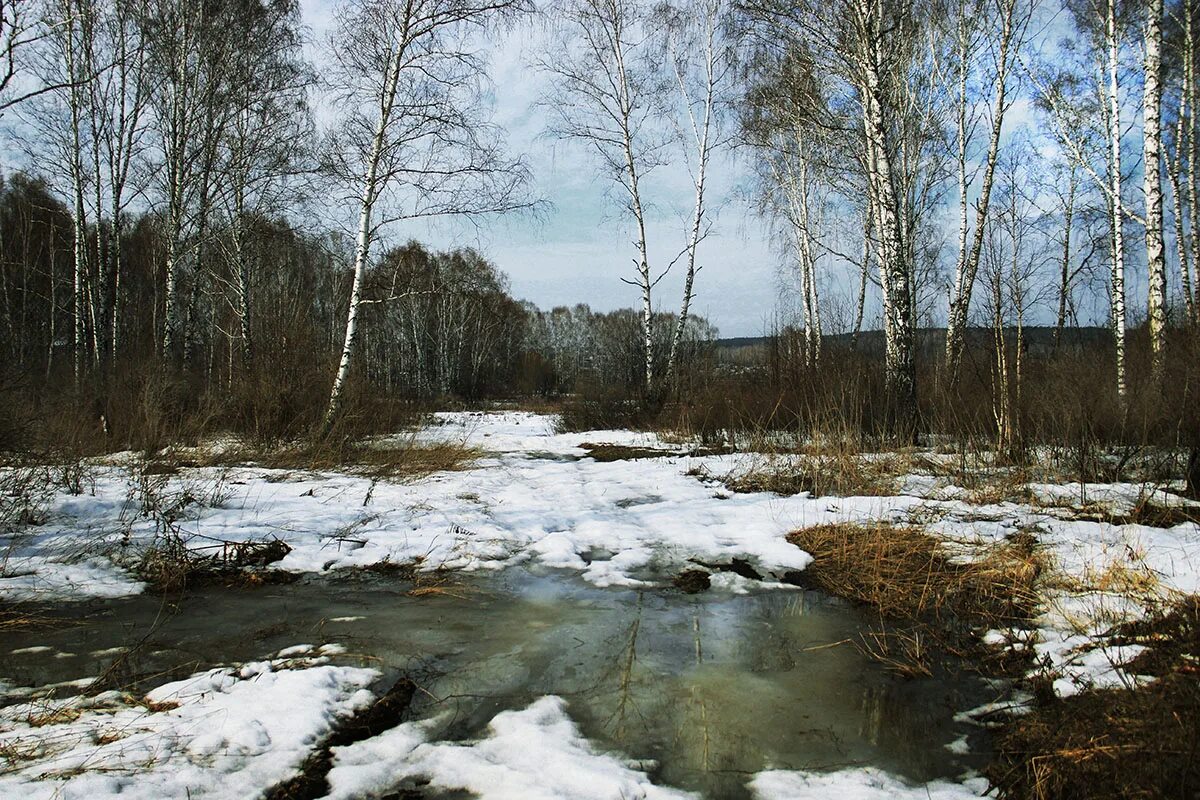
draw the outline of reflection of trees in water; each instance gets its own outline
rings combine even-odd
[[[711,741],[707,700],[702,686],[694,682],[689,688],[689,699],[685,710],[677,724],[672,748],[679,748],[680,740],[691,731],[695,731],[696,745],[698,752],[699,770],[706,773],[710,771]],[[699,614],[694,614],[692,620],[695,660],[695,664],[698,669],[703,663],[703,650]]]
[[[610,691],[606,688],[615,682],[615,708],[601,725],[607,730],[611,730],[617,742],[625,742],[627,720],[631,714],[636,714],[644,726],[648,727],[647,718],[641,713],[635,694],[635,669],[637,665],[637,649],[643,609],[643,596],[639,591],[633,620],[626,629],[624,637],[625,645],[615,652],[608,667],[602,671],[593,692],[598,706],[603,704],[601,698]]]
[[[873,746],[879,746],[885,720],[890,702],[890,692],[884,687],[867,684],[863,686],[860,697],[859,736]]]

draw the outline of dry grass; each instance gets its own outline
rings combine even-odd
[[[863,604],[879,615],[880,626],[864,631],[857,642],[861,650],[891,670],[912,678],[931,675],[935,664],[947,657],[972,659],[990,671],[1003,673],[1019,667],[1007,651],[998,653],[980,643],[979,632],[1025,624],[1034,613],[1039,598],[1035,586],[1044,569],[1043,558],[1031,536],[1019,534],[1002,543],[975,554],[970,561],[951,559],[938,539],[913,527],[845,523],[815,526],[793,532],[787,539],[814,557],[813,563],[796,577],[802,585]]]
[[[813,496],[888,496],[895,493],[897,479],[908,471],[909,463],[903,454],[888,454],[872,457],[843,453],[835,455],[804,454],[788,457],[768,457],[765,462],[748,470],[729,474],[719,479],[732,491],[741,493],[770,492],[786,496],[807,492]]]
[[[1118,637],[1150,646],[1128,666],[1135,673],[1159,676],[1143,687],[1095,690],[1060,699],[1049,696],[1028,714],[1015,719],[1004,729],[997,743],[998,757],[989,770],[989,777],[1005,798],[1085,798],[1103,800],[1122,798],[1191,798],[1200,793],[1200,625],[1200,598],[1192,596],[1157,618],[1127,626]]]
[[[801,529],[787,536],[789,541],[814,556],[814,562],[803,572],[806,580],[822,591],[869,605],[885,617],[900,620],[914,619],[981,620],[992,627],[1027,619],[1038,599],[1033,585],[1042,570],[1041,558],[1030,537],[1016,537],[987,551],[969,562],[953,560],[945,553],[938,539],[916,528],[879,524],[838,523]]]
[[[251,463],[272,469],[316,471],[329,470],[344,470],[381,480],[404,480],[419,479],[438,472],[466,470],[484,453],[480,450],[452,441],[426,442],[387,439],[372,442],[352,441],[334,441],[300,442],[272,448],[241,447],[208,454],[197,463],[206,466],[225,466]]]
[[[26,716],[25,721],[31,728],[38,728],[46,726],[63,724],[75,721],[82,715],[82,710],[76,707],[65,706],[56,708],[48,708],[43,711],[32,711]]]
[[[53,618],[38,614],[24,611],[14,608],[0,606],[0,633],[10,632],[34,629],[51,625],[56,622]]]
[[[1155,502],[1148,497],[1142,497],[1129,512],[1116,512],[1102,505],[1094,505],[1080,509],[1073,509],[1071,515],[1072,519],[1098,522],[1114,525],[1125,525],[1134,524],[1159,528],[1169,528],[1186,523],[1200,523],[1200,506],[1188,505],[1165,505]]]

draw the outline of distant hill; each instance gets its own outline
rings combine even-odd
[[[773,336],[735,337],[719,339],[714,342],[721,356],[744,360],[755,351],[762,350],[764,356],[766,347],[773,341]],[[1111,332],[1105,326],[1067,327],[1063,331],[1062,345],[1071,348],[1088,348],[1107,345],[1111,340]],[[1030,326],[1024,328],[1024,339],[1029,353],[1036,356],[1049,354],[1053,349],[1055,330],[1054,326]],[[936,355],[944,348],[946,328],[924,328],[917,331],[917,351],[921,356]],[[882,355],[884,351],[883,331],[873,330],[859,333],[858,349],[864,353]],[[974,327],[966,329],[967,345],[986,345],[991,343],[992,332],[990,328]],[[827,347],[848,347],[851,340],[851,333],[826,335],[822,338]],[[1015,327],[1007,330],[1009,336],[1015,337]]]

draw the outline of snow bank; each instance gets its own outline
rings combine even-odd
[[[380,794],[407,778],[420,777],[436,789],[469,791],[483,800],[607,800],[624,797],[651,800],[677,800],[697,795],[653,784],[638,765],[594,749],[567,715],[565,700],[553,696],[540,698],[524,710],[500,712],[490,723],[487,737],[471,743],[427,742],[422,724],[409,723],[379,736],[334,751],[334,767],[328,775],[331,789],[328,800],[346,800]]]
[[[696,465],[718,474],[737,467],[737,456],[694,458],[682,456],[599,463],[578,445],[591,441],[662,446],[654,437],[623,431],[557,434],[549,417],[515,412],[490,414],[440,414],[419,438],[461,441],[486,452],[472,469],[438,474],[410,483],[380,482],[340,472],[306,473],[248,467],[230,469],[192,468],[170,477],[163,491],[203,498],[178,523],[193,547],[212,547],[213,540],[244,541],[278,537],[294,549],[277,567],[303,573],[423,557],[426,568],[497,569],[523,561],[578,571],[593,584],[634,586],[667,581],[693,557],[712,562],[746,558],[768,577],[804,568],[811,559],[782,538],[795,527],[845,519],[900,518],[919,498],[783,498],[767,493],[733,495],[685,473]],[[154,520],[138,516],[139,485],[125,465],[96,466],[93,495],[57,497],[48,524],[0,539],[0,550],[11,553],[7,567],[0,565],[0,599],[70,599],[134,593],[141,587],[96,552],[118,562],[155,536]],[[88,531],[90,548],[79,546],[80,531]],[[87,560],[66,555],[88,550]]]
[[[863,768],[830,773],[814,773],[783,771],[765,771],[756,775],[749,785],[758,800],[891,800],[965,800],[979,798],[987,789],[986,780],[974,779],[962,784],[939,782],[911,785],[874,768]]]
[[[373,695],[365,688],[379,676],[375,670],[322,664],[317,661],[273,660],[207,671],[154,689],[143,704],[117,693],[18,703],[0,709],[0,748],[8,757],[0,770],[0,797],[95,800],[108,797],[156,799],[166,797],[215,798],[252,797],[292,775],[339,718],[367,705]]]

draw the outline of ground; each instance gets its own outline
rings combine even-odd
[[[664,587],[697,564],[746,563],[762,580],[729,571],[712,572],[711,592],[796,591],[789,583],[812,559],[784,538],[793,530],[820,524],[881,521],[917,525],[943,539],[955,557],[968,560],[1019,532],[1034,535],[1053,572],[1031,624],[987,634],[998,647],[1034,649],[1034,666],[1060,694],[1140,680],[1121,668],[1140,648],[1106,641],[1112,628],[1200,589],[1200,526],[1189,520],[1165,528],[1124,522],[1122,516],[1150,496],[1162,506],[1187,503],[1159,486],[1027,484],[1018,500],[989,501],[936,470],[937,455],[907,461],[888,493],[846,497],[730,491],[738,476],[762,470],[764,457],[751,454],[693,455],[691,449],[625,430],[556,434],[552,416],[510,412],[437,414],[419,439],[466,444],[481,451],[469,467],[402,482],[336,471],[308,472],[245,466],[153,470],[131,453],[99,460],[51,497],[39,524],[17,528],[0,539],[0,600],[15,605],[118,597],[145,589],[133,568],[146,548],[169,539],[200,553],[221,552],[234,543],[280,539],[291,548],[272,568],[300,573],[415,562],[420,570],[498,570],[518,563],[574,571],[596,586]],[[32,690],[5,687],[0,726],[0,795],[33,797],[176,796],[253,796],[292,774],[338,720],[369,703],[377,671],[330,662],[335,653],[302,648],[163,685],[144,698],[68,693],[50,701]],[[435,787],[470,790],[484,797],[680,797],[686,794],[650,782],[650,768],[591,745],[571,720],[569,702],[548,696],[524,709],[499,713],[478,742],[445,742],[432,739],[428,722],[414,721],[334,751],[329,797],[369,796],[407,775],[423,775]],[[828,773],[762,771],[748,784],[759,798],[846,797],[971,797],[987,788],[979,778],[913,787],[871,768]],[[599,443],[637,447],[639,458],[595,459],[580,445]],[[1100,504],[1112,522],[1082,518]],[[1018,693],[1007,701],[1017,708],[1026,700]],[[961,710],[983,719],[987,709]]]

